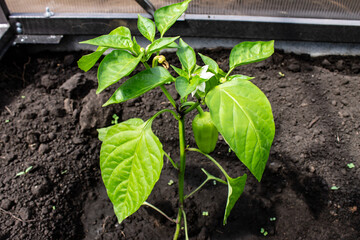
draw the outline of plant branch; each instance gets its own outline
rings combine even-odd
[[[184,218],[184,222],[185,236],[185,240],[189,240],[188,235],[187,222],[186,215],[184,210],[182,210],[182,213]]]
[[[158,212],[170,221],[174,223],[176,223],[176,221],[168,216],[162,211],[153,205],[145,201],[143,204],[145,206],[146,206],[150,207]]]
[[[199,100],[198,102],[194,103],[187,109],[182,113],[185,115],[190,112],[194,109],[198,107],[200,104]],[[186,106],[185,104],[184,106]]]
[[[185,200],[201,189],[210,179],[211,178],[207,177],[206,180],[193,191],[189,194],[185,196]]]
[[[168,159],[176,170],[179,170],[179,167],[178,166],[166,152],[164,152],[164,154]]]
[[[212,161],[221,171],[228,180],[229,176],[220,164],[213,158],[209,155],[205,153],[198,149],[194,148],[187,148],[186,150],[200,153],[202,154]]]
[[[231,68],[228,72],[225,77],[226,80],[227,78],[230,74],[235,68]]]
[[[165,95],[168,99],[174,108],[177,109],[175,100],[173,98],[167,90],[164,85],[161,85],[160,87]]]

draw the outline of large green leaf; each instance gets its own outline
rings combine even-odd
[[[209,66],[208,70],[211,72],[215,74],[218,74],[219,72],[219,67],[215,60],[211,59],[211,58],[201,54],[202,53],[198,53],[205,64]]]
[[[190,75],[193,71],[196,65],[196,56],[195,52],[192,47],[191,47],[187,44],[181,39],[179,41],[179,47],[176,53],[183,67],[188,73]]]
[[[108,196],[114,206],[114,210],[119,222],[121,222],[127,217],[137,211],[148,197],[159,178],[163,164],[163,158],[164,152],[161,144],[159,140],[153,133],[151,129],[151,121],[144,122],[140,119],[133,119],[113,126],[108,130],[105,138],[102,144],[100,154],[100,165],[102,178],[106,188]]]
[[[91,69],[102,55],[108,48],[109,47],[98,47],[96,51],[90,54],[88,54],[83,56],[78,60],[78,64],[79,68],[86,72]],[[113,30],[108,34],[111,35],[116,35],[125,37],[131,39],[131,33],[129,29],[125,27],[121,26]]]
[[[180,37],[170,37],[168,38],[161,38],[156,40],[152,43],[149,46],[147,50],[147,54],[151,54],[155,52],[159,51],[167,47],[173,43],[173,42],[179,38]]]
[[[154,40],[155,35],[156,31],[155,25],[153,21],[138,14],[138,21],[137,25],[139,30],[142,35],[150,41],[153,42]]]
[[[111,48],[120,49],[132,50],[133,45],[132,40],[126,37],[115,35],[103,35],[96,38],[81,42],[79,43],[83,44],[87,44],[105,47]]]
[[[230,54],[229,61],[229,63],[230,69],[234,68],[238,66],[247,64],[257,62],[264,60],[269,57],[274,53],[274,41],[262,42],[264,41],[260,41],[256,42],[244,42],[240,43],[233,48]]]
[[[264,94],[253,84],[249,81],[229,81],[214,88],[207,94],[205,101],[210,110],[211,117],[215,125],[226,141],[237,156],[249,169],[254,176],[260,181],[268,158],[275,131],[275,127],[270,103]]]
[[[156,25],[156,26],[160,33],[162,38],[165,33],[176,21],[186,10],[188,6],[188,3],[192,0],[185,0],[185,1],[178,3],[170,5],[157,9],[154,14],[154,18]]]
[[[131,54],[126,51],[122,50],[114,50],[103,59],[99,66],[98,71],[98,88],[96,93],[99,93],[109,86],[117,82],[123,77],[127,76],[133,71],[140,61],[143,55],[142,54],[137,57],[132,56]]]
[[[195,90],[197,86],[203,82],[204,82],[204,79],[199,78],[198,76],[191,78],[190,83],[186,78],[179,76],[181,77],[176,78],[175,85],[175,87],[181,98],[184,98]]]
[[[227,176],[228,190],[228,194],[226,207],[223,222],[224,226],[227,222],[227,219],[236,202],[242,194],[243,193],[247,177],[246,173],[244,175],[234,179]]]
[[[104,47],[98,47],[96,51],[92,53],[82,56],[78,61],[78,67],[82,70],[86,72],[91,69],[102,55],[108,48]]]
[[[145,70],[137,74],[129,79],[118,88],[112,96],[103,106],[106,106],[115,103],[120,103],[139,96],[148,91],[156,87],[169,82],[174,81],[174,79],[166,69],[162,67],[157,67]]]

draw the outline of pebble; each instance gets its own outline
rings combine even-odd
[[[345,169],[341,169],[340,171],[343,175],[347,175],[347,171]]]
[[[314,166],[310,165],[309,168],[309,172],[314,173],[316,170]]]
[[[340,101],[343,105],[347,106],[349,103],[347,100],[343,99],[340,100]]]
[[[51,149],[50,148],[48,145],[49,144],[45,144],[43,143],[41,144],[40,145],[38,151],[40,154],[44,154],[50,152]]]
[[[324,59],[321,64],[322,64],[323,67],[327,67],[331,66],[331,63],[326,59]]]
[[[299,63],[292,63],[288,66],[288,70],[289,70],[293,72],[300,72],[301,69]]]
[[[334,94],[335,95],[340,95],[340,90],[337,88],[336,88],[333,90]]]
[[[31,217],[31,212],[29,208],[24,207],[20,209],[18,213],[21,219],[27,221],[25,220],[29,220]]]
[[[7,199],[3,199],[1,202],[1,203],[0,207],[5,210],[7,211],[11,209],[11,208],[14,204],[15,203],[11,200]]]
[[[335,106],[337,105],[337,101],[336,100],[332,100],[331,103],[334,107]]]
[[[32,194],[37,197],[43,196],[44,195],[49,192],[49,182],[45,180],[41,184],[33,186],[31,189]]]
[[[344,61],[342,60],[340,60],[336,62],[336,66],[337,70],[341,71],[344,70],[345,66],[344,68]]]
[[[56,134],[52,132],[48,134],[48,137],[50,141],[54,140],[56,138]]]

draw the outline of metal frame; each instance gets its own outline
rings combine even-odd
[[[231,38],[254,39],[268,39],[298,41],[333,42],[352,43],[360,43],[360,21],[352,20],[315,19],[303,18],[265,17],[241,16],[215,15],[205,15],[187,14],[172,27],[166,35],[180,35],[184,37],[208,37]],[[45,35],[49,34],[58,35],[93,35],[106,34],[118,26],[126,26],[132,31],[134,35],[139,35],[137,28],[137,14],[56,14],[51,17],[45,17],[41,14],[12,14],[9,18],[12,27],[16,29],[16,24],[21,24],[22,28],[22,34],[31,35]],[[142,14],[146,17],[151,18],[151,14]]]
[[[8,21],[8,17],[10,13],[6,5],[4,0],[0,0],[0,60],[10,46],[15,36],[15,34],[10,25]]]

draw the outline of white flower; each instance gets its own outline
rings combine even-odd
[[[200,78],[205,79],[209,79],[214,76],[214,74],[210,72],[207,72],[209,66],[207,65],[206,65],[201,68],[200,76],[199,74]]]
[[[207,72],[209,66],[207,65],[206,65],[202,67],[199,76],[202,80],[203,79],[207,80],[214,76],[214,74],[210,72]],[[205,92],[206,84],[204,80],[203,82],[201,82],[191,94],[193,97],[197,91],[198,90],[202,92]]]

